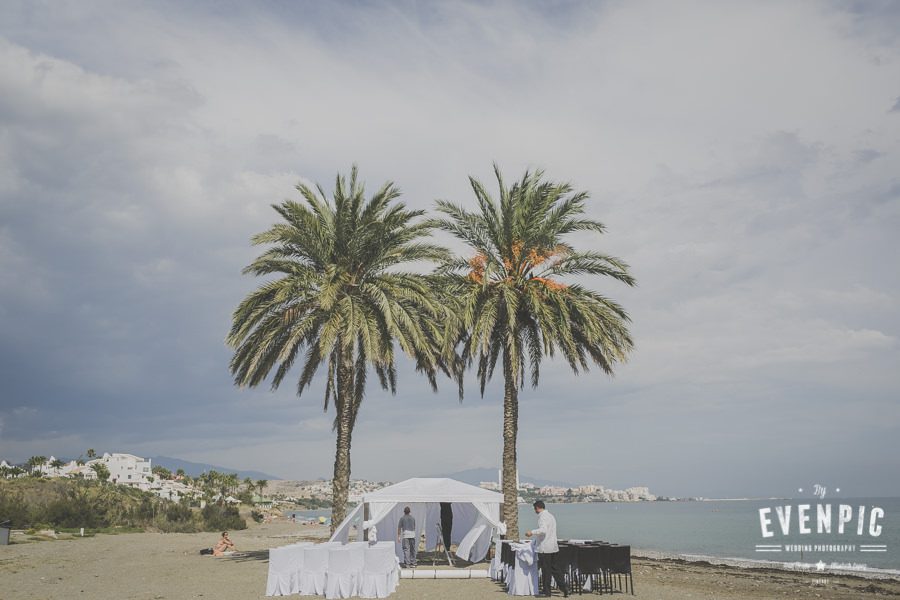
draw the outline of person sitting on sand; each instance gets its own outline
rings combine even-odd
[[[235,545],[230,539],[227,531],[222,532],[222,537],[213,549],[213,556],[224,556],[226,552],[233,552],[236,550]]]

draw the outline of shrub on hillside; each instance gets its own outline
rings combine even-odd
[[[241,517],[237,508],[233,506],[214,504],[209,504],[202,510],[203,530],[210,531],[242,530],[247,528],[246,521]]]
[[[9,519],[14,528],[26,529],[35,527],[66,528],[72,529],[139,528],[152,527],[165,532],[189,532],[201,529],[200,518],[188,508],[146,492],[121,486],[86,480],[21,478],[14,480],[0,480],[0,521]]]

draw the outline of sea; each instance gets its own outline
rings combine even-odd
[[[548,504],[547,508],[556,518],[559,538],[564,539],[591,539],[632,546],[633,551],[653,551],[698,560],[710,558],[771,562],[779,566],[808,565],[847,571],[886,571],[900,576],[900,498],[827,498],[820,500],[816,498],[633,502],[581,503]],[[817,531],[817,504],[832,505],[831,534]],[[537,517],[529,504],[519,506],[519,522],[521,532],[536,527]],[[847,523],[843,534],[837,534],[840,505],[852,506],[852,520]],[[808,527],[811,533],[799,533],[798,507],[810,504]],[[776,507],[791,506],[788,536],[784,535]],[[759,509],[769,510],[771,537],[763,537]],[[880,509],[874,524],[881,527],[879,535],[873,537],[869,529],[873,509]],[[329,516],[329,510],[295,512],[300,517]],[[860,507],[864,507],[863,535],[858,534]]]

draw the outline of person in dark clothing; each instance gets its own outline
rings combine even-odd
[[[398,539],[402,544],[404,560],[404,565],[415,569],[417,561],[417,553],[419,540],[417,534],[416,523],[415,518],[411,516],[411,510],[408,506],[404,508],[404,514],[401,518],[398,525]]]

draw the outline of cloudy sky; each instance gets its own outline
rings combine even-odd
[[[512,178],[531,166],[592,193],[589,214],[607,224],[609,234],[576,238],[575,243],[625,258],[640,283],[634,290],[602,279],[587,282],[628,307],[637,349],[613,379],[595,372],[575,378],[561,365],[546,365],[540,387],[521,394],[519,468],[533,476],[621,487],[640,484],[667,495],[770,495],[820,483],[850,495],[900,495],[900,310],[900,9],[891,2],[285,3],[4,2],[0,10],[0,458],[18,462],[34,454],[76,456],[88,448],[178,457],[298,478],[329,477],[333,453],[331,415],[322,413],[320,385],[298,399],[290,386],[241,391],[232,386],[224,340],[234,306],[260,282],[239,273],[256,253],[247,240],[277,219],[269,205],[294,196],[300,179],[326,185],[356,161],[370,189],[393,179],[410,205],[427,209],[437,197],[472,205],[466,175],[489,180],[493,160]],[[493,385],[482,400],[473,385],[460,405],[450,384],[434,395],[405,363],[395,397],[371,386],[353,439],[353,477],[388,480],[499,465],[502,387]]]

